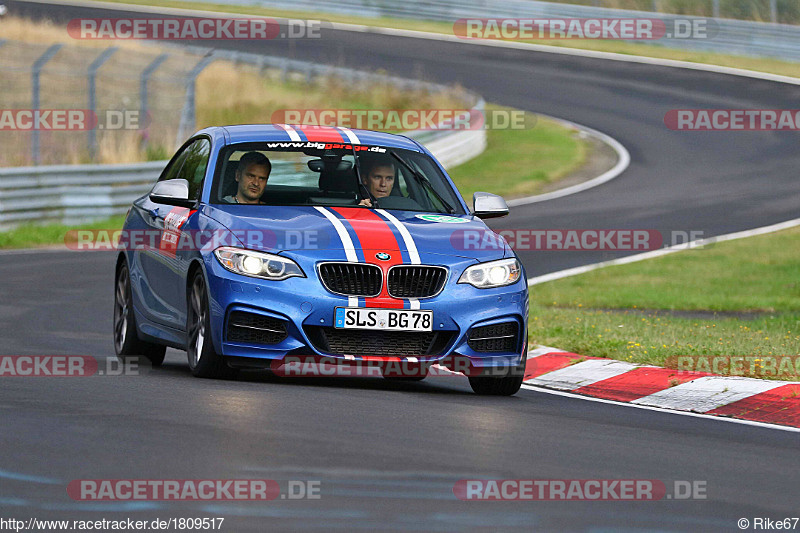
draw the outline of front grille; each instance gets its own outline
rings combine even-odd
[[[279,319],[242,311],[232,311],[228,319],[227,336],[228,342],[236,342],[267,345],[277,344],[284,340],[288,335],[284,321]]]
[[[405,265],[392,267],[389,271],[388,278],[388,291],[391,296],[397,298],[422,298],[434,296],[442,290],[447,277],[447,271],[444,267],[428,266],[410,266]]]
[[[470,331],[468,345],[474,350],[478,352],[511,352],[516,351],[517,344],[518,326],[516,322],[507,322],[504,323],[486,326],[482,326],[474,328]]]
[[[382,286],[382,271],[378,266],[360,263],[324,263],[319,266],[320,278],[324,286],[333,293],[356,296],[376,296],[380,294]]]
[[[426,332],[379,331],[348,329],[340,329],[318,326],[307,326],[305,330],[315,347],[321,352],[337,355],[352,355],[363,356],[367,355],[384,356],[414,356],[437,355],[445,350],[453,338],[453,331]]]

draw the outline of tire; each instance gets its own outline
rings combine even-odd
[[[233,379],[238,374],[237,370],[229,367],[223,357],[215,351],[210,335],[211,330],[208,297],[206,286],[202,271],[198,270],[193,277],[187,297],[187,355],[190,369],[193,375],[197,377],[215,379]]]
[[[473,377],[469,377],[469,382],[472,389],[477,395],[506,396],[510,396],[516,394],[519,390],[523,381],[527,358],[527,346],[519,364],[511,370],[509,375],[500,377],[485,377],[479,376]]]
[[[119,360],[123,362],[137,360],[143,356],[149,360],[150,364],[154,367],[160,366],[165,358],[166,346],[143,341],[138,338],[132,301],[130,277],[127,264],[123,262],[117,271],[115,282],[115,298],[113,319],[115,352]]]

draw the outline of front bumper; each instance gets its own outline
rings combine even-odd
[[[308,278],[295,277],[276,282],[243,276],[227,271],[211,256],[205,262],[209,290],[211,337],[217,352],[227,357],[231,365],[246,367],[268,367],[288,356],[317,356],[345,361],[404,357],[404,353],[371,357],[366,354],[354,356],[342,353],[330,353],[321,348],[319,339],[315,337],[315,328],[333,328],[334,308],[348,306],[348,298],[328,292],[317,278],[315,270],[304,269]],[[478,289],[466,284],[456,284],[460,271],[455,267],[441,293],[435,297],[420,300],[420,309],[433,311],[433,331],[439,333],[441,342],[431,353],[416,356],[411,359],[427,365],[457,358],[477,368],[509,368],[518,364],[527,342],[528,292],[524,277],[513,285],[492,289]],[[236,310],[282,321],[287,334],[281,341],[271,344],[259,344],[229,339],[228,328],[231,315]],[[469,338],[472,328],[507,322],[517,324],[517,334],[511,350],[509,345],[503,351],[481,352],[470,346]]]

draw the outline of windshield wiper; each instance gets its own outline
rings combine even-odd
[[[394,151],[390,150],[389,153],[405,167],[406,167],[419,184],[426,186],[433,193],[449,214],[455,214],[456,210],[437,192],[427,177],[418,172],[398,154]]]

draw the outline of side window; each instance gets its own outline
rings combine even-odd
[[[176,177],[187,180],[189,184],[189,199],[195,199],[199,198],[205,173],[208,165],[211,145],[207,139],[198,139],[188,146],[184,152],[186,156],[180,171]]]
[[[179,153],[168,165],[159,178],[159,182],[177,178],[180,170],[188,154],[188,147]]]

